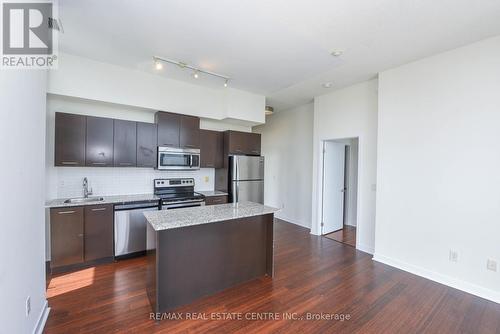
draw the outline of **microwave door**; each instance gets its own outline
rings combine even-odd
[[[200,156],[195,154],[192,154],[190,158],[191,161],[190,166],[193,169],[199,169],[200,167]]]
[[[167,153],[161,152],[159,155],[159,168],[163,169],[190,168],[191,162],[191,157],[189,154]]]

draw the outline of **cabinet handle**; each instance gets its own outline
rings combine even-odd
[[[119,165],[124,166],[129,166],[133,164],[131,163],[119,163]]]
[[[102,162],[92,162],[92,165],[106,165],[106,163]]]
[[[77,236],[79,237],[83,237],[85,235],[83,234],[78,234]]]
[[[252,150],[253,153],[259,153],[259,151],[257,150]]]
[[[61,164],[66,165],[76,165],[79,163],[75,161],[62,161]]]
[[[104,211],[107,209],[105,208],[94,208],[92,209],[90,210],[95,212],[96,211]]]
[[[189,147],[196,148],[196,145],[194,145],[186,144],[185,147]]]
[[[76,212],[74,211],[62,211],[58,212],[58,214],[62,215],[63,214],[72,214]]]

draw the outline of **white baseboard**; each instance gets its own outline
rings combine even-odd
[[[276,214],[275,217],[277,218],[293,224],[306,228],[310,230],[311,228],[311,227],[306,225],[303,223],[287,217]]]
[[[428,279],[445,285],[477,296],[500,304],[500,292],[485,288],[469,282],[454,278],[450,276],[442,274],[417,266],[397,260],[392,258],[377,254],[374,254],[373,260],[402,270]]]
[[[33,332],[35,334],[42,334],[50,311],[50,309],[48,306],[48,302],[46,299],[45,302],[43,306],[36,325]]]
[[[374,254],[374,249],[373,247],[361,244],[357,245],[356,244],[356,249],[372,255]]]

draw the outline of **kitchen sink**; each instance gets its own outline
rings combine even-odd
[[[71,198],[64,201],[64,203],[82,203],[95,202],[99,202],[104,200],[104,198],[102,197],[91,197],[85,198],[81,197],[83,198]]]

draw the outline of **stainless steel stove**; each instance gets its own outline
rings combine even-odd
[[[160,198],[160,209],[162,210],[188,207],[205,206],[205,199],[204,195],[195,192],[194,187],[195,183],[193,178],[178,178],[174,179],[154,179],[154,194]]]

